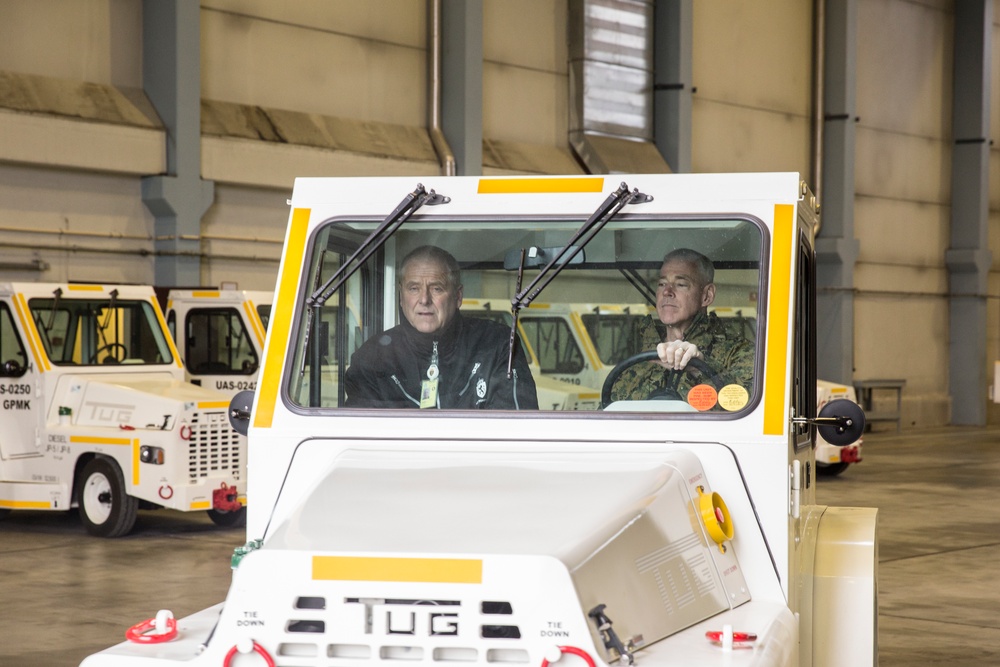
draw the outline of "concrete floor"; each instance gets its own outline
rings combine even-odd
[[[830,505],[880,507],[880,667],[1000,665],[1000,565],[993,550],[1000,546],[1000,429],[947,428],[924,432],[867,434],[864,461],[837,477],[819,479],[819,502]],[[218,529],[204,516],[165,512],[141,512],[134,534],[119,540],[88,538],[75,514],[13,512],[0,526],[0,667],[75,666],[87,655],[122,641],[125,629],[167,607],[179,618],[223,600],[229,586],[231,550],[244,542],[241,529]]]

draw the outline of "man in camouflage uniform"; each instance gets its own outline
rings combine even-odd
[[[739,321],[728,322],[706,311],[715,298],[714,267],[708,258],[693,250],[681,248],[667,254],[662,265],[656,291],[657,321],[650,317],[640,326],[641,350],[657,350],[660,361],[634,365],[622,373],[612,388],[611,400],[643,400],[668,387],[668,374],[681,399],[685,398],[692,387],[713,380],[684,370],[694,357],[703,361],[718,375],[719,385],[737,384],[750,391],[753,379],[755,346],[753,339],[746,336]]]

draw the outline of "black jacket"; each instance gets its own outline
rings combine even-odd
[[[438,389],[435,407],[446,409],[538,409],[535,386],[519,339],[516,343],[512,377],[507,379],[507,368],[510,330],[498,323],[476,318],[466,318],[457,312],[443,331],[427,334],[417,331],[404,319],[401,324],[369,339],[354,354],[345,375],[346,407],[418,408],[420,404],[421,383],[427,379],[435,343],[438,351]]]

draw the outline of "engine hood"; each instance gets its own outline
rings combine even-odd
[[[54,395],[50,416],[57,419],[61,409],[71,409],[71,422],[77,426],[104,426],[167,429],[173,429],[182,418],[198,409],[227,407],[228,403],[227,395],[180,380],[168,373],[134,373],[130,374],[69,375],[61,377]]]

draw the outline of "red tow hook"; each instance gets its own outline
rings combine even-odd
[[[237,486],[228,486],[224,481],[220,488],[213,490],[213,509],[225,512],[234,512],[240,510],[242,506],[238,499]]]

